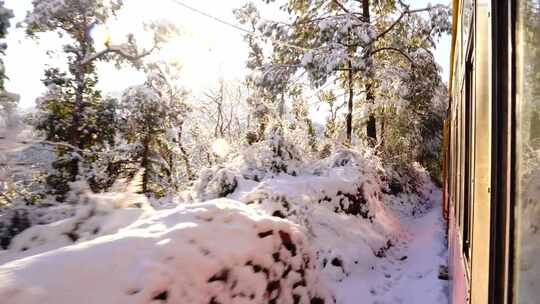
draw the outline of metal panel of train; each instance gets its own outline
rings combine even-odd
[[[451,303],[522,303],[529,304],[540,303],[540,0],[453,0],[453,11],[451,73],[449,83],[450,100],[444,133],[443,177],[444,181],[443,212],[448,221],[450,292]]]

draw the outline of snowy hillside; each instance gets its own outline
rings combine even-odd
[[[421,169],[416,172],[420,188],[410,193],[404,186],[398,194],[391,191],[385,169],[377,158],[369,154],[343,150],[320,163],[300,166],[297,174],[275,173],[257,182],[247,172],[253,172],[253,168],[240,159],[225,167],[215,168],[196,184],[193,191],[184,194],[185,202],[176,207],[171,202],[168,209],[154,210],[143,197],[127,192],[95,194],[84,192],[71,193],[80,202],[73,217],[46,225],[34,226],[16,237],[7,250],[0,254],[0,281],[8,283],[0,285],[0,298],[12,298],[12,303],[246,303],[355,303],[362,298],[368,303],[442,303],[446,301],[444,281],[437,280],[439,265],[445,264],[445,251],[437,205],[440,193]],[[196,198],[205,196],[214,200],[200,202]],[[229,198],[213,199],[224,194]]]

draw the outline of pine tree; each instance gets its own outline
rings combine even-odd
[[[263,47],[266,41],[262,35],[257,35],[249,34],[245,36],[250,51],[246,67],[252,72],[247,76],[246,84],[251,93],[247,101],[250,108],[250,116],[256,122],[255,130],[251,130],[248,134],[247,140],[252,143],[263,140],[267,127],[272,124],[272,120],[279,120],[283,118],[285,107],[285,95],[287,92],[290,76],[294,74],[294,67],[288,68],[286,63],[288,59],[281,53],[276,52],[269,58],[263,53]],[[250,2],[241,8],[234,11],[236,17],[240,23],[249,26],[251,31],[255,33],[260,30],[259,26],[262,21],[259,11],[254,4]]]
[[[419,9],[414,9],[400,0],[386,0],[374,2],[366,0],[343,3],[339,0],[323,1],[293,0],[282,7],[290,14],[291,24],[261,20],[253,17],[258,35],[272,39],[273,57],[280,60],[269,63],[263,63],[262,71],[271,69],[273,73],[270,78],[279,80],[279,72],[293,73],[297,70],[305,70],[314,86],[319,87],[332,79],[339,79],[348,92],[346,125],[348,142],[352,141],[354,105],[359,87],[363,92],[363,102],[368,109],[368,120],[366,124],[366,134],[371,145],[375,145],[377,141],[375,111],[377,77],[375,72],[384,69],[376,59],[381,55],[399,57],[407,61],[414,69],[414,62],[425,50],[434,46],[434,42],[441,34],[449,31],[449,8],[444,6],[436,6]],[[243,8],[244,16],[251,16],[247,13],[251,9],[249,5]]]
[[[4,82],[7,76],[2,58],[0,57],[0,127],[3,123],[8,126],[12,123],[12,118],[14,114],[19,97],[6,91],[4,86]],[[14,17],[12,10],[5,7],[4,1],[0,1],[0,40],[4,40],[6,38],[10,25],[10,19]],[[0,42],[0,56],[1,56],[5,55],[5,51],[8,45],[4,42]]]
[[[194,178],[191,162],[191,158],[184,146],[183,139],[184,134],[183,126],[190,108],[185,102],[187,92],[177,85],[174,79],[179,73],[172,71],[172,66],[168,66],[162,63],[152,63],[147,66],[148,78],[144,84],[128,88],[123,94],[120,106],[120,129],[123,137],[137,149],[133,154],[140,163],[140,167],[144,169],[142,180],[142,192],[151,193],[161,196],[174,189],[178,189],[183,184]]]
[[[69,38],[70,43],[63,46],[62,51],[67,58],[68,66],[66,70],[57,67],[46,70],[43,82],[48,87],[48,91],[38,102],[39,116],[37,128],[43,131],[49,140],[68,143],[58,147],[58,161],[54,164],[58,174],[51,176],[50,181],[55,193],[62,194],[68,190],[68,182],[75,180],[79,174],[80,160],[85,157],[80,151],[99,150],[106,144],[110,144],[114,136],[114,125],[101,125],[106,117],[100,117],[104,107],[102,93],[95,88],[98,78],[95,65],[97,61],[124,63],[128,63],[141,68],[141,60],[157,48],[165,39],[177,30],[170,25],[162,23],[148,26],[155,33],[154,44],[151,49],[139,49],[134,35],[128,35],[125,42],[116,45],[109,41],[95,41],[90,33],[107,22],[122,6],[122,0],[33,0],[33,10],[29,12],[25,20],[28,35],[37,38],[39,33],[50,32]]]

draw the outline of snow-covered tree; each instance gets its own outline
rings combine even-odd
[[[74,149],[98,150],[114,138],[114,131],[106,127],[114,125],[103,124],[103,113],[109,105],[104,104],[101,92],[95,88],[98,78],[95,65],[99,61],[107,62],[113,61],[119,64],[128,63],[136,67],[142,67],[142,59],[159,47],[169,36],[176,33],[176,29],[168,23],[158,23],[147,25],[147,29],[154,33],[154,44],[148,49],[140,49],[134,34],[129,34],[124,41],[117,44],[106,37],[100,42],[93,33],[98,30],[121,9],[123,4],[121,0],[34,0],[32,9],[25,19],[28,35],[39,38],[39,33],[52,32],[66,38],[67,44],[61,49],[67,60],[67,69],[51,68],[46,71],[44,82],[49,89],[39,101],[40,115],[38,129],[43,130],[49,140],[69,143],[59,151],[60,160],[58,164],[59,178],[52,186],[61,194],[67,191],[67,182],[74,180],[79,173],[79,158],[73,156]]]
[[[173,68],[162,63],[152,63],[147,66],[148,78],[144,84],[128,88],[123,94],[120,106],[120,128],[122,136],[126,139],[128,144],[132,144],[137,151],[132,154],[140,161],[140,165],[144,170],[142,178],[142,189],[144,193],[152,193],[163,196],[167,191],[176,190],[183,184],[194,178],[190,155],[185,147],[184,138],[184,123],[187,119],[186,116],[190,109],[185,100],[187,92],[176,84],[178,75]]]
[[[13,11],[5,7],[4,1],[0,1],[0,41],[6,38],[10,24],[10,19],[14,17]],[[0,88],[3,89],[4,87],[4,81],[6,77],[4,65],[2,60],[0,60]],[[0,55],[4,55],[7,47],[6,43],[2,41],[0,44]]]
[[[142,191],[148,193],[152,187],[150,184],[153,174],[159,175],[162,172],[155,172],[152,167],[154,162],[165,162],[156,151],[161,137],[166,136],[165,118],[167,114],[158,92],[145,83],[144,85],[135,86],[127,89],[122,96],[120,118],[123,123],[124,127],[122,132],[129,143],[138,143],[140,151],[140,166],[145,170],[142,182]]]
[[[14,114],[18,98],[15,94],[8,93],[4,88],[4,81],[6,78],[6,73],[5,69],[4,64],[1,57],[0,58],[0,127],[2,127],[2,124],[8,125],[12,123],[12,118]],[[4,1],[0,1],[0,56],[4,55],[8,44],[2,41],[6,38],[10,24],[10,19],[14,16],[12,10],[5,7]]]
[[[244,83],[233,81],[227,81],[220,79],[217,84],[216,88],[208,90],[205,94],[205,98],[198,103],[198,110],[201,114],[202,118],[208,122],[211,134],[214,139],[226,139],[232,146],[240,145],[242,141],[249,123],[248,120],[249,111],[247,103],[247,91]]]
[[[163,156],[167,164],[168,168],[167,172],[170,184],[176,191],[182,185],[195,178],[191,161],[191,157],[185,143],[186,139],[185,124],[188,119],[187,116],[192,110],[191,106],[186,102],[188,92],[180,84],[180,76],[181,66],[176,62],[169,62],[160,61],[151,63],[146,66],[147,73],[149,74],[148,83],[161,97],[163,105],[166,109],[165,125],[167,132],[166,140],[162,141],[163,146],[162,150]]]
[[[249,48],[249,55],[246,67],[251,71],[246,80],[246,84],[250,91],[247,101],[250,111],[250,118],[254,123],[250,122],[252,129],[247,135],[249,142],[256,142],[264,139],[266,128],[272,124],[272,120],[278,118],[283,118],[285,107],[285,96],[289,79],[294,73],[294,69],[288,69],[285,63],[285,58],[281,58],[277,52],[275,57],[265,54],[264,48],[266,42],[260,35],[249,34],[244,36]],[[234,11],[236,17],[240,23],[249,26],[250,30],[255,33],[259,30],[258,26],[262,21],[260,14],[256,6],[250,2],[245,5],[240,9]]]
[[[432,48],[436,40],[441,34],[449,31],[449,7],[437,5],[415,10],[401,0],[377,1],[376,5],[368,0],[345,2],[339,0],[321,1],[293,0],[282,7],[290,14],[291,24],[263,20],[253,13],[253,4],[248,4],[241,9],[239,20],[245,24],[252,23],[257,35],[270,41],[273,53],[271,63],[262,63],[262,70],[268,81],[264,86],[275,88],[284,82],[284,77],[277,77],[281,72],[288,76],[298,70],[305,70],[314,86],[320,87],[333,77],[342,80],[342,86],[348,90],[348,97],[346,125],[348,142],[351,141],[353,130],[354,98],[359,95],[358,88],[363,92],[363,101],[368,113],[366,135],[372,144],[377,143],[376,122],[374,110],[376,98],[376,73],[385,69],[378,64],[377,57],[382,54],[405,59],[413,69],[418,56]]]

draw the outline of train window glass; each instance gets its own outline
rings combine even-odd
[[[453,144],[452,161],[453,180],[452,189],[452,205],[454,209],[454,219],[459,223],[459,216],[460,208],[459,203],[460,199],[459,194],[459,189],[460,173],[459,166],[460,138],[461,138],[459,125],[460,123],[459,115],[461,100],[459,92],[460,92],[460,84],[461,48],[457,48],[455,62],[453,90],[453,95],[455,98],[453,106],[453,115],[452,140]],[[457,43],[461,43],[461,39],[460,30],[457,33]]]
[[[463,44],[463,48],[466,49],[470,31],[471,27],[471,23],[473,14],[474,1],[472,0],[463,0],[462,9],[463,9],[462,14],[462,18]]]
[[[473,152],[473,147],[472,143],[473,135],[473,130],[472,126],[473,120],[474,90],[474,80],[472,56],[472,52],[470,52],[467,59],[465,70],[465,82],[464,86],[465,90],[464,106],[465,110],[464,117],[465,122],[464,133],[465,131],[464,144],[465,153],[464,158],[464,176],[463,181],[464,187],[463,196],[463,223],[462,227],[463,247],[463,252],[468,261],[470,261],[470,252],[472,212],[472,182],[473,162],[472,158]]]
[[[452,155],[452,170],[453,174],[452,179],[452,205],[454,209],[454,219],[458,219],[458,214],[459,208],[456,204],[458,200],[457,194],[458,194],[457,184],[458,178],[457,162],[458,150],[458,133],[455,131],[458,130],[457,125],[457,118],[455,114],[454,114],[452,132],[452,150],[453,148]],[[457,107],[454,107],[453,113],[456,113]],[[459,102],[459,98],[456,98],[456,103]],[[456,96],[458,95],[453,95]]]
[[[456,34],[456,41],[455,58],[453,59],[454,65],[454,75],[453,82],[454,80],[453,89],[453,96],[459,96],[455,94],[459,92],[459,84],[461,83],[460,78],[461,73],[462,55],[461,49],[462,39],[461,40],[462,34],[462,30],[458,29],[455,34]],[[458,16],[458,25],[462,17],[460,13]]]
[[[456,114],[457,118],[457,136],[456,143],[457,141],[456,150],[456,171],[457,175],[456,184],[456,203],[457,213],[456,220],[459,227],[462,227],[462,222],[463,206],[462,204],[463,200],[462,196],[462,192],[463,184],[462,186],[463,160],[463,122],[462,115],[463,117],[462,96],[460,99],[457,110]]]
[[[516,61],[516,106],[515,195],[514,232],[513,291],[515,303],[538,303],[540,296],[540,0],[518,0],[517,4]]]

